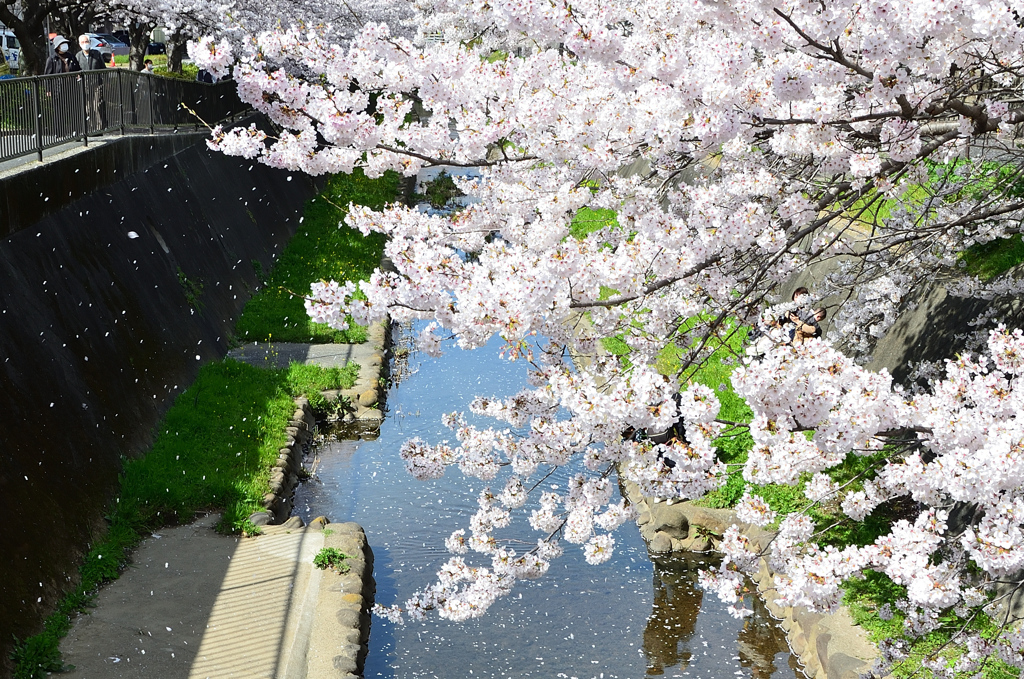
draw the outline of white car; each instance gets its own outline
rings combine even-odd
[[[2,29],[0,32],[0,50],[2,50],[3,54],[12,73],[16,74],[20,66],[20,44],[13,32],[8,29]]]

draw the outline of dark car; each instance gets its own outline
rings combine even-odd
[[[161,42],[151,42],[148,46],[147,53],[151,55],[158,54],[166,54],[166,48],[165,43]]]

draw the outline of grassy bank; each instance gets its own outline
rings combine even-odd
[[[311,321],[305,311],[303,296],[309,294],[312,283],[321,280],[365,280],[379,264],[383,253],[384,239],[380,233],[365,238],[358,232],[343,225],[345,209],[351,202],[379,209],[397,198],[400,177],[394,172],[377,179],[367,179],[359,169],[350,175],[335,175],[329,180],[322,194],[307,203],[304,218],[296,234],[282,253],[262,289],[250,300],[236,326],[236,336],[241,342],[264,341],[330,343],[358,343],[366,341],[365,327],[353,325],[348,331],[338,331]]]
[[[738,426],[715,441],[718,458],[729,466],[723,485],[694,503],[703,507],[734,508],[746,489],[762,498],[781,515],[804,511],[816,524],[818,543],[838,547],[868,545],[891,530],[893,523],[902,518],[914,519],[918,508],[905,497],[881,504],[864,521],[852,521],[841,509],[839,498],[815,505],[803,493],[811,474],[804,474],[795,485],[752,485],[743,480],[742,469],[754,442],[748,431]],[[678,375],[681,386],[694,381],[715,389],[722,406],[720,418],[745,424],[753,417],[749,406],[732,388],[730,378],[740,355],[747,330],[727,323],[711,355],[698,367],[681,372],[681,349],[670,343],[657,357],[656,368],[664,374]],[[894,604],[907,596],[906,590],[881,573],[867,571],[862,579],[849,579],[844,585],[844,604],[873,643],[903,637],[905,616]],[[937,630],[911,642],[907,659],[894,667],[892,674],[899,679],[934,676],[922,664],[934,654],[952,664],[961,652],[949,643],[964,622],[950,612]],[[969,273],[990,279],[1024,260],[1024,247],[1019,236],[972,247],[962,255]],[[864,457],[850,453],[842,464],[828,471],[828,475],[848,492],[862,491],[865,481],[873,478],[892,451],[884,450]],[[578,239],[603,228],[618,228],[613,211],[581,209],[569,230]],[[991,658],[981,675],[987,679],[1008,679],[1018,673],[999,661]],[[621,336],[603,339],[604,348],[628,364],[630,347]],[[998,628],[986,616],[979,616],[970,625],[987,636],[995,636]],[[886,218],[878,210],[886,205],[875,203],[873,217]]]
[[[974,245],[963,252],[961,258],[965,265],[966,272],[987,281],[996,277],[1024,261],[1024,241],[1019,233],[1009,238],[999,239]]]

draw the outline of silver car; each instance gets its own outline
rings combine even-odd
[[[125,43],[115,36],[111,34],[96,34],[110,46],[114,56],[127,56],[129,53],[129,45]]]
[[[90,33],[85,33],[90,39],[90,48],[99,51],[105,63],[112,66],[113,58],[113,48],[100,34]]]

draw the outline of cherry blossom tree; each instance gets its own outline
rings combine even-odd
[[[727,428],[747,428],[754,442],[742,472],[747,483],[800,485],[811,502],[838,502],[850,521],[861,521],[884,502],[904,497],[914,509],[871,544],[838,548],[818,544],[815,524],[803,513],[776,516],[751,492],[737,508],[742,521],[779,527],[769,547],[757,554],[738,527],[723,536],[724,565],[702,581],[735,602],[743,575],[765,557],[776,572],[781,603],[828,611],[839,604],[842,580],[867,569],[883,573],[908,593],[900,603],[911,635],[930,631],[947,612],[969,621],[1024,585],[1023,336],[990,318],[960,356],[908,386],[862,367],[912,290],[941,278],[955,294],[998,298],[1021,293],[1015,281],[990,284],[963,276],[959,254],[972,245],[1019,234],[1024,210],[1018,157],[1024,4],[1016,0],[817,0],[715,2],[442,0],[414,18],[415,36],[369,21],[347,42],[305,25],[201,40],[191,47],[194,60],[218,74],[233,66],[241,97],[266,115],[275,128],[215,128],[210,146],[275,166],[317,174],[362,168],[372,176],[392,169],[411,176],[426,167],[476,168],[480,175],[457,183],[476,203],[446,216],[395,205],[379,213],[353,205],[347,219],[357,229],[384,233],[395,271],[379,271],[363,284],[316,284],[308,308],[314,319],[337,327],[384,318],[428,320],[419,344],[437,352],[445,339],[473,349],[500,335],[508,355],[530,372],[532,387],[506,399],[477,398],[469,409],[500,421],[494,428],[473,427],[458,413],[448,418],[456,443],[408,442],[401,452],[412,474],[432,479],[456,464],[464,475],[503,484],[484,493],[466,532],[453,534],[437,582],[401,607],[415,619],[434,609],[454,620],[480,615],[520,579],[541,576],[566,543],[581,546],[588,561],[602,563],[615,547],[611,532],[633,515],[609,485],[616,470],[651,496],[695,499],[719,487],[726,473],[714,443]],[[830,271],[815,294],[839,301],[831,336],[790,346],[766,326],[793,306],[779,303],[780,286],[813,265]],[[715,390],[686,380],[718,350],[756,325],[774,340],[743,357],[730,381],[754,413],[750,423],[724,422]],[[540,534],[535,548],[516,554],[500,535],[548,470],[582,459],[585,468],[564,492],[538,495],[528,523]],[[935,662],[935,672],[974,671],[991,656],[1024,668],[1024,637],[1005,630],[993,641],[964,625],[953,640],[967,650],[954,669]],[[830,474],[854,455],[881,460],[854,486],[836,484]],[[613,210],[616,223],[584,235],[570,228],[583,207]],[[664,431],[681,416],[686,435],[661,443],[624,441],[623,430]],[[629,346],[628,361],[600,351],[607,337],[619,337]],[[666,376],[658,360],[669,350],[679,357],[679,367]],[[966,507],[973,517],[952,529],[948,514]],[[900,659],[893,645],[883,659]]]

